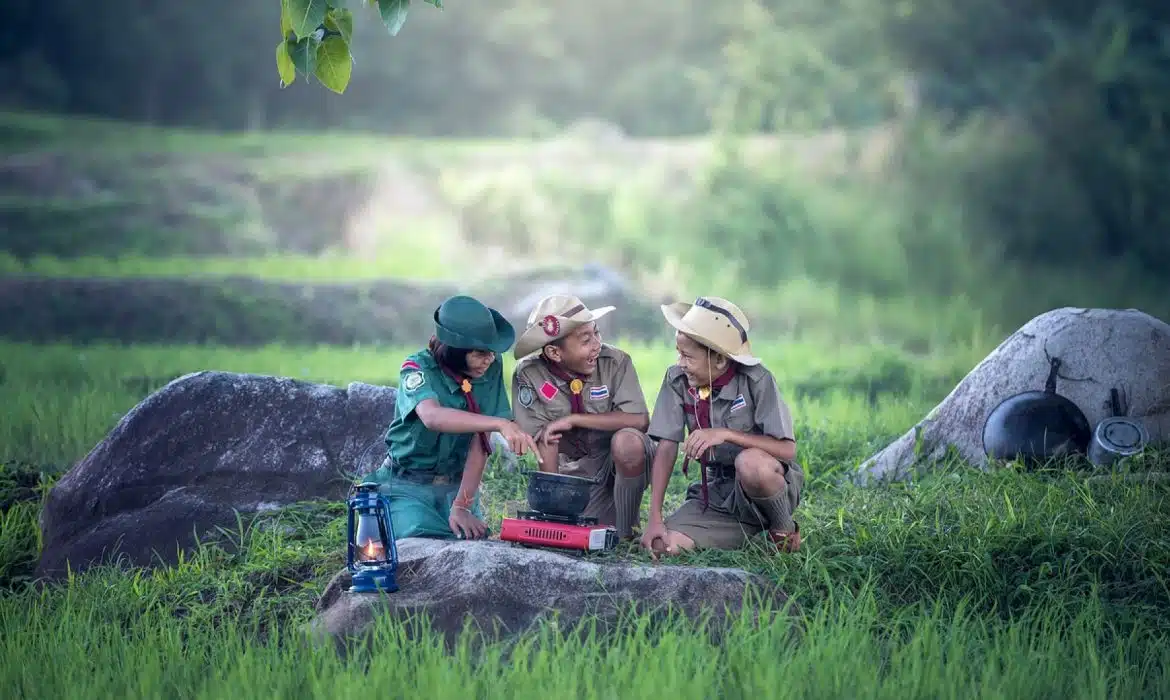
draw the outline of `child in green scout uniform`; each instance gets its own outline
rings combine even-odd
[[[615,526],[621,538],[632,539],[654,452],[653,443],[644,432],[649,424],[648,407],[630,355],[610,345],[603,344],[595,322],[615,309],[609,306],[590,311],[576,296],[554,295],[541,300],[530,315],[526,329],[517,342],[514,353],[519,360],[512,379],[516,422],[529,434],[536,437],[543,470],[588,478],[595,484],[583,515],[597,518],[600,524]]]
[[[510,420],[510,408],[503,377],[501,354],[513,345],[515,330],[500,313],[467,296],[453,296],[442,303],[434,313],[435,331],[428,348],[409,356],[401,366],[394,416],[385,436],[389,457],[370,479],[379,482],[390,503],[390,515],[396,539],[411,537],[450,538],[480,538],[486,534],[477,494],[490,448],[489,433],[500,432],[516,455],[537,449],[534,440]]]
[[[792,514],[800,500],[805,475],[797,461],[792,418],[773,375],[753,356],[747,333],[749,320],[735,304],[717,297],[701,297],[693,304],[679,303],[661,307],[668,322],[675,328],[678,364],[668,369],[660,388],[648,433],[659,442],[652,469],[652,493],[648,525],[641,544],[652,551],[672,553],[695,548],[734,549],[765,529],[781,551],[794,552],[800,547],[800,532]],[[681,443],[684,454],[684,475],[690,459],[700,462],[701,482],[689,486],[683,505],[664,520],[661,506]]]

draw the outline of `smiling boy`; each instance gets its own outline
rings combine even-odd
[[[678,363],[667,370],[658,395],[648,434],[659,442],[652,466],[651,507],[642,545],[652,551],[672,554],[696,548],[735,549],[765,529],[781,551],[794,552],[800,547],[800,530],[792,515],[799,503],[805,475],[797,462],[792,416],[770,371],[753,355],[748,336],[748,319],[735,304],[717,297],[701,297],[693,304],[678,303],[661,307],[668,322],[675,328]],[[684,472],[689,460],[700,461],[701,482],[691,484],[681,507],[664,520],[662,511],[663,501],[681,444],[684,455]]]
[[[541,300],[529,316],[526,329],[516,343],[514,353],[519,360],[512,379],[515,421],[535,439],[543,462],[541,470],[588,478],[593,481],[591,496],[583,515],[597,518],[600,525],[614,525],[622,539],[633,539],[655,446],[646,433],[650,414],[630,355],[602,341],[595,322],[615,309],[611,306],[590,310],[574,295],[552,295]]]

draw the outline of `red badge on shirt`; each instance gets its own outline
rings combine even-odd
[[[559,393],[557,387],[547,380],[542,385],[539,390],[543,398],[547,401],[551,400]]]
[[[419,364],[412,360],[408,359],[401,365],[400,371],[411,370],[419,371],[421,368]]]

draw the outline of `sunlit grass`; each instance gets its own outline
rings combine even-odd
[[[111,614],[80,586],[50,608],[41,605],[18,617],[12,601],[0,606],[0,629],[7,638],[17,630],[26,634],[7,648],[2,681],[19,697],[366,698],[374,692],[381,697],[470,698],[760,698],[1058,698],[1155,697],[1163,690],[1170,651],[1141,630],[1127,635],[1111,635],[1106,615],[1092,598],[1063,608],[1048,606],[1010,623],[990,623],[971,612],[927,608],[890,617],[879,613],[870,596],[825,607],[808,617],[798,642],[784,621],[757,630],[742,624],[718,646],[682,624],[652,632],[637,628],[615,640],[588,636],[584,642],[545,628],[513,648],[480,650],[465,642],[449,655],[435,636],[407,639],[401,628],[379,621],[373,646],[343,660],[329,648],[276,642],[253,643],[254,627],[244,620],[213,627],[172,619],[164,608],[141,611],[130,630],[111,624],[94,624]]]
[[[0,425],[0,459],[59,465],[68,464],[84,455],[148,392],[181,375],[200,370],[211,370],[272,375],[345,386],[354,381],[395,386],[401,361],[418,348],[380,350],[372,348],[306,348],[275,346],[253,349],[188,346],[132,346],[98,345],[83,347],[61,344],[39,346],[0,342],[0,373],[4,378],[6,418]],[[806,455],[811,464],[835,464],[847,459],[846,454],[875,446],[873,435],[886,440],[909,428],[932,403],[920,378],[960,376],[977,362],[976,351],[946,356],[908,357],[893,351],[841,346],[831,349],[800,343],[761,344],[757,351],[776,376],[797,418],[798,432],[808,438]],[[652,406],[664,373],[675,358],[673,348],[665,344],[617,342],[632,355],[648,404]],[[871,405],[865,388],[889,383],[878,405]],[[515,360],[507,353],[504,358],[506,376],[510,376]],[[799,387],[807,398],[796,396]]]
[[[353,255],[273,255],[255,258],[226,256],[157,258],[144,256],[125,256],[118,258],[105,258],[94,256],[66,259],[43,255],[22,261],[10,255],[0,254],[0,274],[31,274],[58,277],[132,278],[139,277],[225,277],[236,276],[283,281],[313,283],[337,283],[386,279],[420,281],[449,279],[452,273],[448,261],[434,254],[434,246],[428,236],[420,234],[416,237],[404,236],[394,244],[394,253],[365,257]]]

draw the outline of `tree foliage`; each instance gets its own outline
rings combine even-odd
[[[344,0],[281,0],[281,41],[276,48],[276,62],[282,88],[292,84],[299,74],[306,78],[315,77],[322,85],[336,93],[344,93],[351,80],[354,62],[351,50],[354,24],[354,13],[344,6]],[[363,0],[363,3],[376,10],[390,35],[397,36],[406,20],[411,0]],[[422,0],[438,9],[443,9],[442,0]]]

